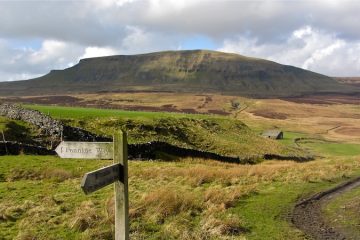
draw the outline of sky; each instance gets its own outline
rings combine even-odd
[[[53,69],[63,69],[77,64],[80,59],[84,58],[123,54],[135,54],[167,50],[208,49],[262,58],[299,67],[331,76],[360,76],[360,1],[356,0],[207,0],[84,0],[80,1],[62,0],[0,0],[0,81],[22,80],[41,76]]]

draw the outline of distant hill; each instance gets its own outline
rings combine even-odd
[[[74,66],[63,70],[53,70],[48,74],[38,78],[24,81],[0,83],[0,96],[57,94],[129,91],[162,91],[185,92],[197,92],[201,93],[216,92],[227,94],[255,97],[277,97],[294,96],[306,94],[353,91],[351,87],[340,83],[332,78],[316,73],[291,66],[283,65],[270,61],[234,54],[203,50],[193,50],[189,51],[170,51],[136,55],[123,55],[84,59]]]

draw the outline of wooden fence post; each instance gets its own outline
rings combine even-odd
[[[114,163],[119,163],[123,166],[123,170],[122,179],[118,179],[121,181],[115,181],[114,185],[115,197],[114,207],[115,211],[115,240],[129,240],[129,220],[128,213],[129,209],[128,188],[128,170],[127,147],[127,137],[125,132],[120,131],[119,133],[115,133],[113,142],[114,146]]]

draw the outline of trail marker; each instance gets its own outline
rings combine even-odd
[[[69,158],[90,159],[113,159],[113,143],[109,142],[70,142],[62,141],[55,150],[58,155],[62,158]]]
[[[82,180],[81,185],[82,190],[87,194],[91,193],[108,185],[114,182],[115,202],[115,240],[129,240],[129,222],[128,213],[129,209],[128,194],[128,170],[127,147],[127,137],[125,132],[120,132],[115,134],[113,143],[107,142],[61,142],[55,151],[62,158],[102,159],[109,159],[113,158],[114,164],[85,174]]]
[[[87,194],[91,193],[108,185],[117,181],[122,181],[123,183],[123,166],[119,164],[114,164],[109,166],[90,172],[85,174],[82,180],[81,187],[83,191]]]

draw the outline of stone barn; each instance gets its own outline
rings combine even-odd
[[[261,136],[265,138],[276,139],[283,139],[283,133],[282,131],[277,129],[272,129],[274,130],[267,130],[262,133]]]

